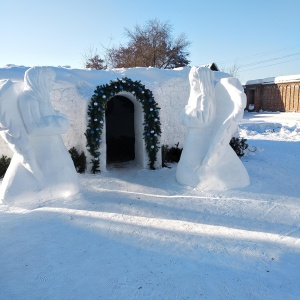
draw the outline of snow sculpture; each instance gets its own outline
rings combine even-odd
[[[50,95],[55,79],[55,72],[49,67],[35,67],[26,71],[24,78],[24,88],[20,91],[18,86],[8,79],[0,85],[0,131],[1,135],[6,141],[14,153],[9,167],[4,177],[0,190],[0,197],[4,203],[19,203],[26,202],[26,199],[46,199],[56,197],[63,197],[75,194],[79,191],[78,177],[72,160],[62,141],[61,135],[67,131],[68,127],[68,123],[66,117],[53,109],[50,100]]]
[[[243,111],[246,104],[246,98],[241,85],[237,79],[221,73],[217,74],[222,77],[218,80],[212,71],[207,68],[192,67],[189,74],[190,86],[190,95],[188,103],[182,116],[182,123],[188,128],[181,157],[176,170],[176,179],[181,184],[190,186],[202,190],[223,190],[249,186],[249,177],[243,164],[229,144],[230,140],[237,129],[238,124],[243,116]]]

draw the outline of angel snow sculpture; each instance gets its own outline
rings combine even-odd
[[[0,134],[7,142],[14,153],[12,160],[3,180],[0,190],[0,198],[5,203],[20,203],[29,200],[33,200],[46,199],[54,197],[63,197],[75,194],[79,191],[78,177],[74,166],[69,154],[64,145],[61,136],[68,128],[68,123],[66,117],[53,109],[50,100],[50,95],[55,79],[55,72],[49,67],[35,67],[26,71],[24,78],[24,87],[20,92],[20,87],[8,79],[0,85]]]
[[[189,74],[190,86],[190,96],[182,118],[182,123],[188,128],[181,157],[176,170],[176,178],[179,183],[203,190],[223,190],[242,187],[249,185],[249,177],[244,166],[234,151],[229,144],[230,140],[237,129],[238,124],[243,116],[243,111],[246,104],[246,99],[241,84],[237,79],[230,77],[224,77],[217,80],[213,72],[207,68],[192,67]]]

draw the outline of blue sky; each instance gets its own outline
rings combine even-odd
[[[115,0],[25,0],[10,0],[1,2],[0,21],[1,35],[0,58],[0,67],[10,64],[30,66],[39,65],[48,65],[52,66],[69,65],[73,68],[82,68],[85,54],[91,49],[98,50],[101,54],[102,46],[109,47],[113,45],[125,44],[127,40],[124,34],[124,27],[131,29],[136,24],[144,25],[147,20],[155,18],[172,25],[174,38],[184,32],[191,43],[189,48],[191,65],[199,65],[214,62],[222,69],[231,68],[235,63],[239,68],[239,77],[241,81],[275,76],[300,74],[300,0],[217,0],[213,1],[191,0],[129,0],[125,1]]]

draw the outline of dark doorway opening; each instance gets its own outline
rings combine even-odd
[[[255,95],[255,91],[254,89],[250,89],[249,92],[248,97],[248,101],[249,103],[247,104],[253,104],[254,106]]]
[[[105,115],[106,117],[106,133],[107,155],[107,164],[130,161],[135,159],[135,143],[134,120],[134,104],[127,98],[123,96],[116,96],[108,101]]]

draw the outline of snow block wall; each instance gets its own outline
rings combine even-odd
[[[63,135],[63,139],[65,146],[69,149],[75,147],[79,151],[86,151],[86,143],[84,134],[86,126],[86,103],[89,101],[79,94],[75,86],[67,83],[63,85],[57,85],[54,90],[51,96],[52,102],[55,109],[59,111],[63,114],[67,116],[69,123],[69,129],[67,133]]]
[[[183,144],[186,128],[179,122],[180,114],[184,109],[186,103],[189,96],[189,81],[188,76],[190,69],[189,67],[170,70],[163,70],[155,68],[136,68],[105,70],[71,69],[56,67],[52,67],[56,75],[53,91],[51,93],[51,101],[54,108],[68,117],[69,127],[67,133],[62,136],[65,145],[67,149],[74,147],[79,151],[84,151],[89,159],[89,154],[86,148],[86,139],[84,134],[86,130],[87,122],[87,107],[94,92],[96,86],[108,83],[124,77],[128,77],[134,81],[140,81],[147,89],[151,90],[157,103],[160,108],[161,133],[161,145],[167,145],[171,147],[178,143],[181,148]],[[5,68],[0,68],[0,80],[9,79],[22,85],[24,78],[24,74],[29,67],[9,67]],[[12,153],[3,139],[0,139],[0,156],[5,155],[12,158]],[[157,168],[161,165],[161,156],[158,152]],[[134,131],[139,131],[136,127]]]

